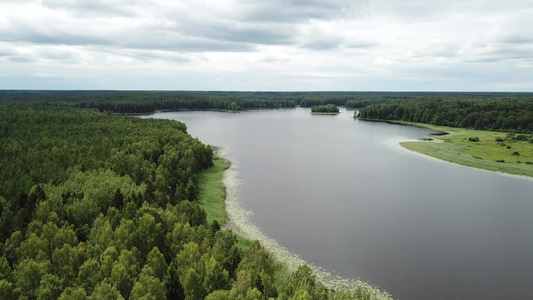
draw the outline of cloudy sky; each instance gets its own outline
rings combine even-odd
[[[533,0],[477,0],[473,1],[445,0],[210,0],[0,0],[0,89],[145,89],[168,90],[261,90],[444,91],[533,91]]]

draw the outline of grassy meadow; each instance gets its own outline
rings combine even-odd
[[[400,144],[407,149],[447,161],[471,167],[487,170],[519,175],[533,177],[533,143],[527,141],[532,139],[532,135],[522,135],[503,132],[486,131],[430,125],[426,124],[401,122],[403,124],[426,127],[435,130],[447,132],[449,135],[431,136],[434,140],[429,142],[425,141],[415,142],[404,142]]]
[[[208,169],[203,171],[198,174],[198,204],[205,210],[207,217],[207,221],[211,224],[215,219],[221,225],[227,221],[227,215],[225,207],[226,189],[222,180],[224,175],[224,171],[229,168],[230,163],[222,158],[215,156],[213,159],[214,166]]]

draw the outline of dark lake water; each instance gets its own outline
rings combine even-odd
[[[348,278],[358,277],[391,293],[396,299],[533,299],[533,180],[472,169],[431,159],[409,152],[397,145],[399,141],[421,138],[432,131],[411,127],[353,120],[351,111],[342,110],[339,116],[318,116],[309,114],[309,109],[298,108],[283,110],[249,111],[236,114],[216,112],[179,112],[159,113],[148,117],[180,120],[186,123],[190,134],[209,144],[227,147],[230,156],[238,162],[239,175],[243,182],[241,196],[244,208],[254,213],[253,221],[268,236],[309,262]]]

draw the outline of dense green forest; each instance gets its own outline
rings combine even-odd
[[[344,106],[348,109],[360,109],[360,118],[376,119],[400,120],[438,125],[491,130],[502,130],[529,133],[533,132],[533,93],[478,93],[398,92],[217,92],[183,91],[44,91],[0,90],[0,103],[28,103],[49,106],[65,106],[83,108],[95,108],[102,112],[106,111],[129,114],[138,113],[148,113],[164,110],[205,110],[238,111],[252,109],[266,109],[322,106],[330,104],[337,106]]]
[[[311,112],[314,113],[322,113],[335,114],[339,113],[339,108],[336,106],[332,104],[328,104],[324,105],[320,105],[314,106],[311,108]]]
[[[533,133],[533,94],[512,95],[504,94],[488,95],[476,94],[434,97],[403,101],[394,101],[383,103],[376,103],[360,109],[358,117],[369,119],[398,120],[423,123],[443,126],[460,127],[482,130],[501,131],[507,131],[529,133]]]
[[[297,106],[308,107],[330,104],[338,106],[345,106],[349,109],[355,109],[364,107],[374,103],[384,103],[394,101],[402,101],[416,99],[422,97],[434,97],[441,94],[437,93],[381,92],[226,92],[204,91],[38,91],[16,90],[0,90],[0,101],[13,102],[27,102],[35,104],[72,106],[83,108],[96,108],[102,111],[110,111],[118,113],[148,113],[161,110],[214,110],[237,111],[251,109],[293,108]]]
[[[198,191],[196,182],[197,174],[212,165],[213,150],[187,134],[185,125],[177,121],[142,119],[99,112],[98,110],[29,103],[0,103],[0,299],[269,299],[370,299],[370,294],[359,290],[333,292],[317,281],[307,265],[291,271],[278,262],[257,241],[241,247],[232,231],[221,230],[216,222],[208,224],[205,213],[196,202]]]
[[[27,102],[35,104],[72,106],[82,108],[95,108],[101,111],[111,111],[117,113],[148,113],[161,110],[212,110],[235,111],[254,109],[292,108],[297,106],[308,107],[327,104],[344,105],[349,100],[353,100],[356,94],[352,92],[208,92],[132,91],[19,91],[2,90],[0,94],[0,101],[9,102]]]

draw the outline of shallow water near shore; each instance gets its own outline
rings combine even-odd
[[[427,129],[353,120],[351,112],[342,110],[339,116],[312,116],[307,108],[266,111],[249,111],[237,114],[214,112],[171,112],[155,114],[147,117],[174,119],[186,122],[190,134],[206,143],[223,146],[235,166],[237,206],[260,233],[301,259],[346,278],[359,278],[386,290],[398,299],[518,299],[531,298],[530,280],[533,276],[533,184],[531,180],[467,168],[413,154],[400,148],[397,142],[418,139],[430,133]]]
[[[218,147],[216,153],[217,155],[231,163],[230,167],[225,171],[223,181],[226,188],[226,210],[228,214],[228,221],[222,228],[228,229],[250,240],[259,240],[263,246],[279,260],[285,263],[290,270],[295,271],[300,265],[307,264],[312,268],[314,273],[321,282],[331,289],[349,289],[360,288],[374,297],[373,299],[391,299],[390,295],[386,292],[361,280],[353,278],[343,278],[338,275],[332,273],[325,269],[304,260],[300,256],[284,247],[275,240],[266,236],[253,222],[253,213],[244,209],[241,202],[240,193],[241,181],[239,177],[238,166],[235,161],[229,155],[227,149]]]

